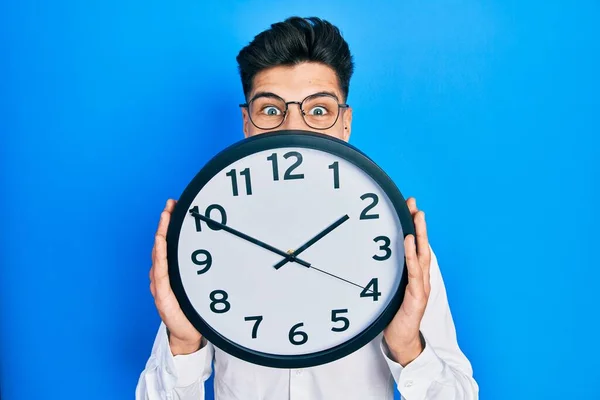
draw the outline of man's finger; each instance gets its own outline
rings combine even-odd
[[[166,236],[171,214],[175,204],[173,200],[168,200],[166,205],[161,215],[158,229],[155,236],[155,243],[154,272],[155,290],[158,297],[168,296],[170,293],[170,284],[168,274],[167,249]]]
[[[152,282],[154,286],[155,293],[154,294],[155,300],[160,301],[165,299],[169,297],[170,293],[170,283],[168,273],[168,269],[162,266],[166,263],[158,262],[155,267],[154,276]]]
[[[166,237],[170,215],[174,208],[174,201],[170,199],[166,201],[165,207],[161,213],[157,229],[156,234],[160,234]],[[156,244],[153,249],[152,258],[154,259]]]
[[[152,280],[154,276],[157,256],[156,255],[156,249],[157,245],[156,242],[156,238],[160,236],[162,237],[166,237],[166,233],[168,228],[168,224],[170,219],[170,214],[174,208],[175,202],[169,198],[166,203],[163,211],[161,214],[155,236],[155,240],[154,245],[151,252],[151,256],[152,266],[149,272],[150,278]]]
[[[154,280],[156,295],[158,299],[164,299],[171,295],[172,290],[170,286],[170,282],[168,272],[168,266],[166,256],[166,243],[162,237],[157,237],[157,259],[155,265]]]
[[[417,253],[420,261],[428,261],[430,254],[430,249],[428,239],[427,229],[425,219],[425,213],[422,211],[418,211],[414,218],[416,235],[417,241]]]
[[[177,201],[173,199],[168,199],[166,204],[165,211],[167,211],[171,214],[173,211],[175,207]]]
[[[408,273],[409,285],[414,284],[418,284],[422,289],[422,270],[419,264],[413,235],[406,235],[405,242],[406,260]]]
[[[155,237],[155,246],[156,248],[154,264],[153,266],[154,270],[154,279],[159,279],[163,277],[167,274],[167,261],[166,238],[163,234],[157,233]]]
[[[164,210],[162,211],[159,222],[158,228],[156,234],[166,237],[167,232],[171,214],[174,208],[174,204],[172,200],[168,200]]]
[[[156,297],[155,288],[154,282],[152,280],[150,284],[150,289],[151,293],[154,298]]]
[[[415,216],[415,226],[417,241],[417,251],[419,263],[423,273],[423,281],[425,293],[428,295],[430,291],[430,275],[429,273],[431,256],[429,243],[428,240],[427,228],[425,218],[425,214],[423,211],[419,211]]]
[[[416,200],[416,198],[412,197],[410,197],[407,201],[407,205],[412,216],[414,217],[414,216],[418,210]]]
[[[428,264],[427,266],[423,268],[423,273],[424,289],[426,297],[428,298],[431,291],[430,274],[430,269]]]

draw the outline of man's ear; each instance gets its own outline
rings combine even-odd
[[[344,130],[343,137],[346,142],[348,142],[350,137],[352,124],[352,109],[353,108],[349,107],[348,108],[344,110],[343,116],[343,120]]]
[[[243,130],[243,132],[246,139],[250,136],[249,130],[251,121],[250,121],[247,108],[243,107],[241,109],[242,114]]]

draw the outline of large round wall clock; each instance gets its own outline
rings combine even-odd
[[[330,362],[350,354],[374,339],[391,320],[401,304],[407,282],[403,238],[415,230],[404,198],[389,176],[364,154],[348,143],[322,134],[300,131],[278,131],[244,139],[220,152],[203,167],[184,190],[176,205],[167,234],[168,261],[171,285],[185,315],[204,337],[214,345],[236,357],[260,365],[282,368],[303,368]]]

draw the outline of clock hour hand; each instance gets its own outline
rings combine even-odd
[[[307,249],[325,236],[338,227],[350,218],[347,214],[337,220],[319,233],[300,247],[294,251],[289,254],[287,254],[295,257]],[[287,257],[276,264],[273,268],[278,269],[290,261],[294,261]]]
[[[310,267],[311,264],[301,259],[296,258],[295,254],[287,253],[259,240],[234,229],[230,227],[194,211],[189,210],[191,215],[204,221],[205,222],[213,224],[219,228],[241,238],[266,249],[282,256],[286,257],[286,262],[291,261],[296,262],[306,267]]]

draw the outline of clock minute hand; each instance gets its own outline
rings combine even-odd
[[[314,237],[300,247],[288,255],[290,255],[295,257],[307,249],[325,236],[338,227],[350,218],[347,214],[337,220],[322,231]],[[287,258],[275,264],[274,268],[279,269],[288,262],[293,260]]]
[[[230,227],[203,215],[196,212],[190,210],[190,214],[208,223],[212,223],[221,229],[250,242],[282,256],[286,257],[286,261],[294,261],[306,267],[310,267],[311,264],[301,259],[297,258],[294,254],[290,254],[276,248],[268,244],[250,236],[245,234]]]

